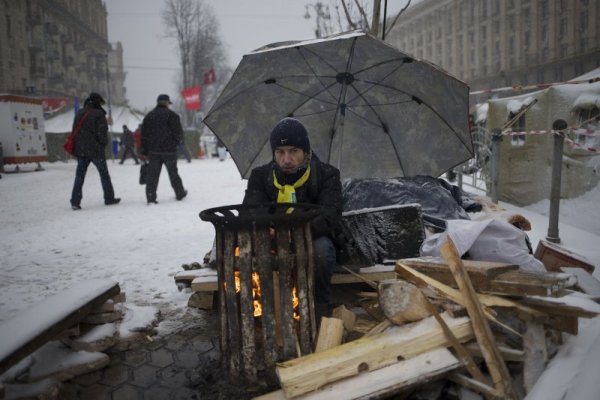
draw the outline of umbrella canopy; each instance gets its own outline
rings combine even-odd
[[[284,117],[295,117],[307,127],[312,150],[322,159],[340,169],[342,178],[395,177],[422,175],[438,176],[473,156],[473,147],[468,126],[468,86],[429,63],[414,58],[364,32],[352,32],[315,40],[271,44],[245,55],[225,88],[203,121],[227,147],[242,176],[248,178],[252,169],[273,159],[268,136],[276,123]]]

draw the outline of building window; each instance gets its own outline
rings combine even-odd
[[[6,15],[6,32],[7,38],[11,38],[11,20],[9,15]]]
[[[525,31],[524,36],[524,46],[525,50],[529,49],[531,40],[531,32],[529,31]]]
[[[587,31],[589,26],[588,13],[586,12],[582,12],[580,13],[579,24],[579,28],[581,32],[583,32]]]
[[[547,19],[549,15],[549,4],[548,0],[542,0],[540,3],[540,15],[542,19]]]

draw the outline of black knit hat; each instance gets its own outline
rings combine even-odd
[[[296,119],[287,117],[277,123],[271,133],[270,142],[273,153],[277,147],[284,146],[293,146],[301,149],[306,153],[310,153],[310,144],[307,131],[301,122]]]
[[[99,93],[93,92],[89,95],[88,99],[99,105],[101,105],[105,104],[105,101]]]

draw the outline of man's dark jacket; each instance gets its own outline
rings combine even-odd
[[[322,214],[311,221],[312,237],[327,236],[335,240],[341,231],[340,224],[342,204],[340,173],[338,169],[319,160],[317,156],[313,154],[310,164],[311,171],[310,176],[306,183],[295,190],[298,203],[308,203],[322,205]],[[287,175],[278,168],[275,162],[271,162],[267,164],[253,169],[249,179],[243,203],[250,204],[277,202],[278,189],[274,186],[273,171],[276,172],[278,182],[282,185],[295,183],[304,173],[305,167],[294,174]]]
[[[133,132],[127,128],[124,128],[123,134],[122,136],[121,143],[125,148],[129,148],[134,146],[134,143]]]
[[[173,111],[166,106],[158,105],[146,115],[143,121],[141,132],[142,154],[146,156],[153,154],[176,154],[177,145],[183,140],[183,131],[179,116]]]
[[[83,117],[88,113],[82,123],[81,128],[75,139],[75,155],[78,157],[85,157],[95,159],[105,159],[105,149],[108,142],[108,124],[105,110],[98,104],[88,101],[85,107],[78,111],[74,119],[73,125],[73,129],[75,129]]]

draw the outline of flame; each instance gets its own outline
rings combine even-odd
[[[258,317],[262,315],[261,293],[260,282],[260,278],[258,272],[252,272],[252,294],[254,310],[254,317]],[[294,310],[294,314],[293,316],[294,320],[300,320],[299,309],[299,298],[297,294],[297,288],[294,286],[292,289],[292,306]],[[240,293],[241,287],[240,272],[235,270],[234,274],[235,288],[236,293]]]

